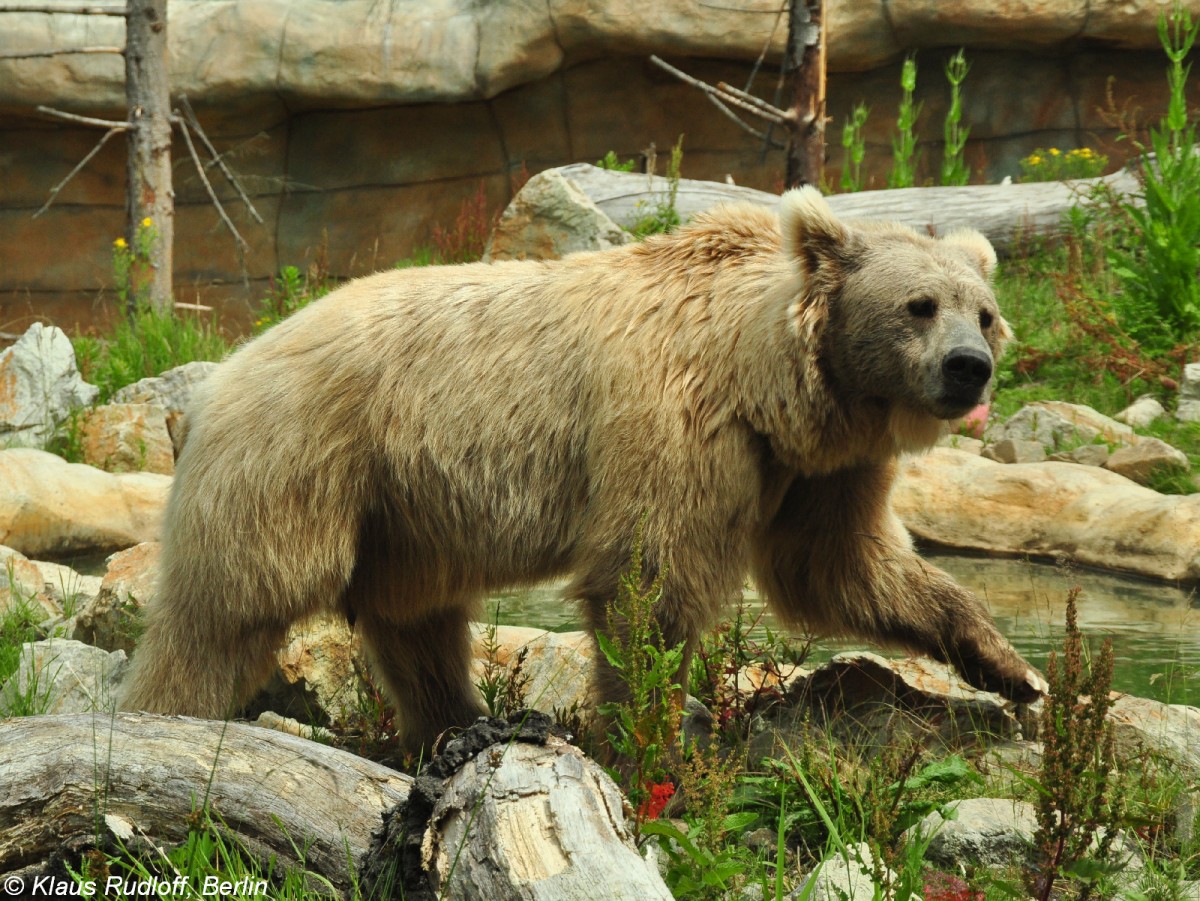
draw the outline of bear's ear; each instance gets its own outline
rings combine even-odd
[[[849,231],[834,215],[828,204],[817,189],[809,186],[790,190],[782,195],[780,209],[780,222],[784,253],[799,263],[808,277],[814,277],[831,266],[835,267],[845,259]]]
[[[990,241],[982,234],[974,229],[960,228],[952,231],[942,238],[944,242],[960,248],[966,252],[972,263],[981,273],[986,280],[990,280],[997,263],[997,255]]]

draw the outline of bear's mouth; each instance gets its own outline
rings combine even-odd
[[[960,418],[979,406],[983,398],[983,392],[946,392],[937,400],[934,412],[938,418],[948,420]]]

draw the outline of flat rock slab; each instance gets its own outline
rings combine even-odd
[[[59,557],[72,554],[122,549],[146,540],[157,540],[171,481],[170,476],[148,473],[110,474],[86,465],[68,463],[53,454],[31,449],[0,450],[0,543],[31,557]]]
[[[1006,554],[1069,558],[1080,564],[1167,580],[1200,581],[1200,495],[1163,495],[1101,468],[1054,462],[1003,465],[951,448],[936,448],[928,454],[904,461],[893,495],[893,504],[907,527],[922,541],[955,548]]]

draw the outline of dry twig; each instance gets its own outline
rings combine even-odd
[[[41,58],[45,58],[62,55],[95,54],[108,54],[123,55],[124,50],[118,47],[100,46],[72,48],[38,51],[28,51],[0,53],[0,60],[15,60]]]
[[[179,129],[201,181],[205,188],[222,221],[235,239],[240,255],[250,247],[227,214],[204,170],[205,168],[196,150],[187,121],[176,109],[173,118],[174,124],[178,125]]]
[[[225,164],[222,157],[215,149],[201,126],[190,104],[186,95],[180,95],[179,99],[186,118],[186,124],[193,130],[213,159],[209,165],[216,165],[237,193],[247,208],[253,219],[263,225],[263,220],[246,193],[232,172]]]
[[[65,7],[56,5],[35,6],[15,5],[0,5],[0,13],[34,13],[55,14],[94,15],[127,17],[128,13],[124,6]]]
[[[788,113],[756,98],[752,98],[756,103],[752,103],[742,98],[752,96],[736,89],[722,90],[697,79],[670,65],[655,55],[650,55],[650,61],[686,83],[701,90],[718,109],[740,127],[756,137],[770,142],[776,146],[782,146],[772,141],[767,134],[751,126],[740,118],[728,105],[733,105],[774,124],[783,124],[790,118]]]
[[[44,106],[38,105],[35,110],[44,114],[56,117],[79,124],[121,131],[127,130],[131,127],[129,123],[122,121],[101,119],[83,116]]]
[[[49,209],[62,189],[68,184],[75,175],[79,173],[113,135],[120,133],[125,129],[110,128],[92,149],[68,174],[65,178],[52,188],[46,202],[35,212],[31,218],[37,218]]]

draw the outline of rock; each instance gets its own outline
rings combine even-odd
[[[278,672],[253,704],[255,708],[263,706],[298,718],[307,723],[318,721],[342,724],[353,722],[361,699],[369,692],[359,676],[363,666],[358,645],[345,619],[326,615],[320,615],[291,627],[282,648],[277,652]]]
[[[0,545],[0,618],[21,606],[29,608],[36,623],[61,617],[63,613],[62,606],[46,593],[43,575],[37,564],[11,548]]]
[[[1004,867],[1024,863],[1030,852],[1037,823],[1035,808],[1029,802],[994,798],[973,798],[950,803],[953,813],[948,819],[939,811],[932,812],[905,834],[910,840],[918,834],[930,837],[925,859],[956,872],[960,866]]]
[[[76,616],[72,637],[107,650],[122,650],[132,653],[142,629],[140,614],[142,608],[153,596],[158,576],[158,569],[161,547],[157,542],[145,542],[109,557],[107,570],[96,598],[84,605]]]
[[[881,871],[885,881],[890,884],[895,884],[896,875],[893,871],[876,861],[868,845],[864,842],[846,846],[844,851],[823,860],[816,871],[807,878],[795,894],[796,898],[812,901],[845,901],[849,899],[872,899],[880,896],[874,874]]]
[[[9,446],[42,447],[53,437],[59,425],[65,421],[73,410],[87,406],[95,400],[99,389],[83,381],[77,368],[73,346],[65,333],[59,328],[36,322],[10,347],[0,353],[0,442]]]
[[[194,361],[166,371],[159,376],[146,378],[118,390],[112,397],[115,403],[143,403],[158,404],[166,413],[166,424],[177,455],[180,448],[182,433],[179,427],[192,398],[218,364],[206,361]]]
[[[1176,409],[1176,419],[1183,422],[1200,422],[1200,400],[1187,400],[1181,399],[1178,403]]]
[[[871,652],[842,653],[810,674],[797,680],[789,695],[794,702],[790,710],[775,719],[779,732],[767,737],[773,742],[789,743],[788,733],[795,725],[816,724],[862,747],[882,747],[903,733],[946,747],[967,747],[1019,738],[1023,727],[1009,705],[997,695],[971,688],[949,666],[923,658],[887,659]],[[755,750],[770,753],[763,739]]]
[[[1181,401],[1200,401],[1200,362],[1193,362],[1184,366],[1179,389],[1179,397]]]
[[[1186,779],[1193,780],[1200,776],[1200,742],[1196,741],[1200,733],[1200,708],[1163,703],[1130,695],[1119,695],[1113,702],[1108,718],[1114,727],[1119,756],[1144,759],[1157,758],[1167,771],[1177,772]]]
[[[65,616],[72,616],[87,603],[96,597],[101,587],[102,578],[98,576],[80,574],[70,567],[62,564],[37,560],[31,561],[41,572],[44,592],[61,607]]]
[[[293,718],[283,717],[271,711],[265,711],[256,718],[255,723],[260,726],[310,740],[328,743],[333,743],[335,735],[328,730],[318,726],[305,725]]]
[[[1113,416],[1114,420],[1128,425],[1135,428],[1144,428],[1165,415],[1166,409],[1155,397],[1147,395],[1139,398],[1133,404]]]
[[[965,452],[937,447],[928,454],[903,460],[891,502],[902,520],[918,539],[954,548],[1019,555],[1065,557],[1081,564],[1169,580],[1200,580],[1200,496],[1161,495],[1107,470],[1052,462],[1001,466]]]
[[[53,557],[125,548],[146,540],[157,540],[171,480],[168,476],[149,473],[108,474],[87,465],[67,463],[57,456],[33,449],[0,450],[0,542],[30,557]]]
[[[16,715],[82,713],[94,711],[108,712],[115,709],[116,688],[125,670],[127,660],[124,651],[107,652],[78,641],[59,639],[49,639],[23,645],[18,669],[0,689],[0,718],[7,712]]]
[[[1104,466],[1108,470],[1124,476],[1140,484],[1148,484],[1155,475],[1162,472],[1177,471],[1187,471],[1190,466],[1188,458],[1183,452],[1156,438],[1142,438],[1137,445],[1119,448],[1111,454]]]
[[[522,675],[528,680],[524,688],[525,705],[551,715],[557,711],[569,711],[574,707],[588,712],[592,703],[590,693],[593,662],[593,643],[588,633],[580,631],[561,633],[514,626],[497,626],[495,640],[498,644],[497,663],[510,668],[520,659]],[[475,637],[475,677],[480,678],[485,657],[484,639],[488,627],[475,623],[473,630]]]
[[[174,451],[164,409],[157,404],[139,403],[120,403],[100,406],[88,411],[82,422],[82,442],[85,462],[109,472],[150,472],[171,475],[174,470]]]
[[[548,170],[532,177],[504,211],[490,239],[484,257],[485,261],[524,259],[539,260],[558,259],[571,253],[606,249],[627,243],[632,237],[604,214],[588,196],[558,170]]]
[[[1035,441],[1054,451],[1081,444],[1091,443],[1099,439],[1118,444],[1135,444],[1138,439],[1130,427],[1105,416],[1086,406],[1054,401],[1044,401],[1027,405],[1005,422],[988,427],[985,438],[997,442],[1004,439]]]
[[[1056,462],[1065,462],[1088,466],[1102,467],[1111,455],[1106,444],[1084,444],[1070,451],[1056,453],[1050,456],[1049,460]]]
[[[938,446],[948,447],[975,454],[981,454],[985,445],[983,441],[977,438],[961,435],[951,434],[941,436],[937,442]]]
[[[1027,440],[1006,438],[981,448],[981,457],[1005,464],[1043,462],[1046,458],[1045,448],[1039,441]]]

